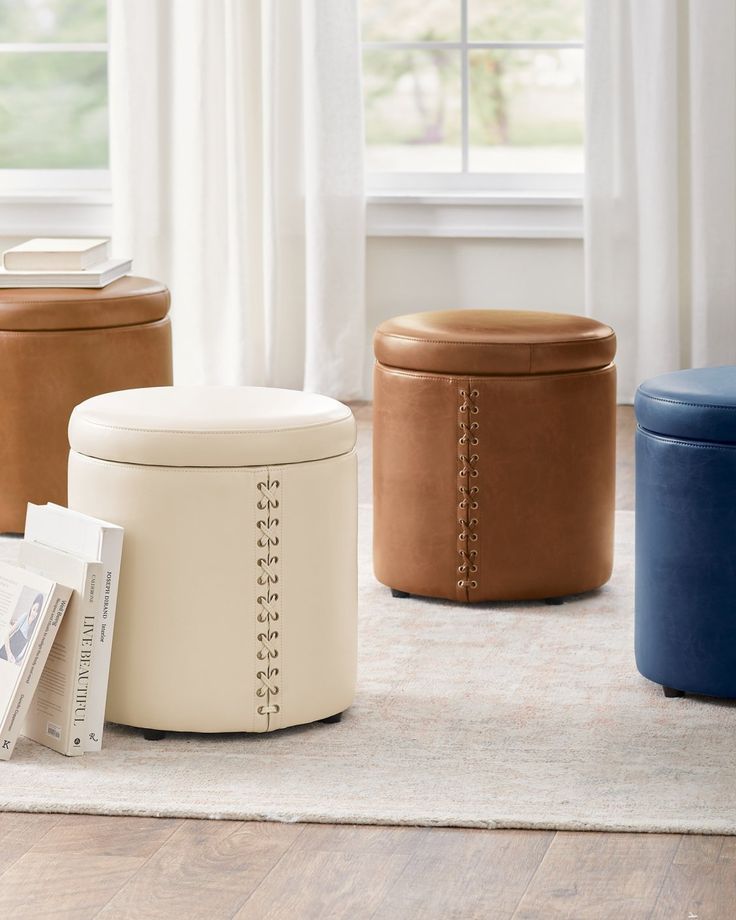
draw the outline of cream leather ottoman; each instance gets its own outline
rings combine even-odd
[[[314,721],[336,721],[353,700],[356,672],[357,574],[357,515],[355,423],[349,408],[328,397],[272,388],[159,388],[121,391],[94,397],[76,407],[70,420],[69,507],[124,525],[125,536],[106,715],[109,720],[146,729],[150,738],[165,730],[205,732],[263,732]]]

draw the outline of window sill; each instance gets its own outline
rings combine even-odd
[[[543,239],[583,239],[583,211],[582,196],[573,193],[505,191],[468,193],[459,191],[441,193],[428,191],[404,192],[380,191],[368,195],[367,222],[367,235],[379,237],[429,237]]]
[[[582,197],[576,194],[541,192],[389,192],[370,193],[367,200],[367,235],[371,237],[407,237],[529,239],[583,239]],[[112,203],[110,189],[50,190],[0,190],[0,236],[13,237],[68,235],[110,235],[112,226]]]
[[[112,217],[112,201],[109,189],[65,189],[61,190],[47,189],[1,189],[0,194],[0,236],[15,237],[79,235],[107,236],[111,233]]]

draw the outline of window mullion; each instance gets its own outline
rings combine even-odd
[[[461,0],[461,89],[462,155],[462,173],[466,174],[469,170],[469,67],[468,44],[468,0]]]
[[[108,48],[107,43],[102,42],[20,42],[4,43],[0,42],[0,53],[34,54],[43,53],[55,54],[60,53],[74,53],[107,52]]]
[[[468,39],[465,43],[461,41],[428,41],[423,40],[407,41],[370,41],[362,42],[362,49],[367,50],[444,50],[448,51],[461,50],[464,44],[471,50],[569,50],[583,49],[583,42],[577,41],[494,41],[472,40]]]

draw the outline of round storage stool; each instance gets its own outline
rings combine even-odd
[[[736,699],[736,366],[684,370],[643,382],[636,394],[636,599],[635,651],[637,667],[643,676],[662,685],[667,696],[679,696],[686,692]]]
[[[467,601],[546,598],[552,601],[598,587],[609,579],[612,565],[615,459],[615,336],[610,327],[588,318],[539,312],[460,310],[402,316],[383,323],[375,334],[374,411],[374,561],[376,577],[399,595],[407,593]]]
[[[95,397],[75,408],[70,422],[69,507],[125,526],[125,533],[106,715],[109,720],[148,729],[208,732],[263,732],[318,720],[336,721],[353,700],[356,670],[357,574],[357,515],[355,423],[349,408],[327,397],[280,389],[209,387],[132,390]]]
[[[0,532],[23,532],[27,502],[67,504],[67,427],[73,406],[94,395],[124,388],[169,385],[172,381],[171,331],[168,317],[169,293],[162,284],[142,278],[124,277],[102,289],[0,289],[0,510]]]

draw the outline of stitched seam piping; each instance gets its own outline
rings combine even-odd
[[[268,470],[265,477],[256,483],[259,496],[257,500],[256,543],[262,554],[257,559],[256,590],[260,592],[256,599],[256,613],[257,631],[256,658],[260,668],[257,672],[256,711],[258,715],[266,718],[266,731],[270,730],[272,717],[280,713],[280,706],[277,701],[280,691],[278,682],[280,668],[272,663],[279,657],[279,593],[280,567],[279,550],[281,527],[278,515],[281,501],[280,481],[272,478]]]
[[[640,391],[642,397],[650,400],[662,402],[670,404],[698,408],[704,408],[722,410],[731,410],[736,411],[736,406],[728,406],[716,404],[712,404],[696,403],[650,395],[644,390]]]
[[[736,450],[736,444],[720,443],[716,443],[704,441],[691,441],[679,439],[652,432],[651,430],[638,426],[638,431],[643,435],[651,439],[662,443],[688,447],[698,449],[722,450],[727,451],[732,450]]]
[[[203,430],[172,429],[138,428],[106,424],[85,418],[81,418],[81,424],[96,427],[106,430],[150,434],[181,435],[201,437],[209,437],[213,435],[248,435],[271,434],[298,431],[310,431],[344,423],[350,419],[352,415],[348,415],[343,418],[327,422],[298,426],[291,428],[254,429],[239,429],[219,430],[215,429]]]
[[[458,377],[450,372],[437,372],[416,370],[409,368],[403,368],[390,365],[384,364],[377,360],[374,366],[375,370],[388,373],[395,375],[402,375],[416,379],[454,384],[458,381]]]
[[[490,381],[518,381],[533,382],[543,379],[547,381],[551,379],[575,378],[607,372],[615,368],[615,363],[612,361],[603,366],[564,371],[537,372],[529,375],[525,372],[514,374],[506,372],[497,374],[491,373],[475,373],[474,377]],[[465,378],[459,373],[414,369],[389,365],[376,360],[374,367],[378,370],[396,375],[403,375],[414,379],[435,380],[452,383],[456,383]]]
[[[91,326],[73,327],[18,329],[4,329],[0,327],[0,337],[9,336],[23,336],[40,334],[45,335],[75,335],[99,332],[113,332],[125,330],[145,329],[152,327],[170,324],[170,315],[166,315],[157,319],[141,321],[137,321],[130,323],[118,323],[105,326]]]
[[[212,473],[216,474],[237,473],[251,473],[255,470],[265,469],[267,465],[263,462],[237,466],[220,464],[209,466],[179,466],[128,461],[109,460],[92,456],[71,447],[70,452],[86,461],[107,466],[111,468],[125,468],[131,470],[140,470],[175,473]],[[279,466],[294,466],[332,461],[357,453],[354,446],[347,451],[326,457],[319,457],[294,461],[279,461]]]
[[[92,297],[78,300],[71,299],[67,301],[54,301],[51,299],[42,297],[36,300],[17,300],[9,298],[0,298],[0,310],[2,304],[7,303],[14,305],[26,305],[35,306],[52,302],[60,302],[66,305],[71,304],[86,304],[90,303],[95,304],[102,302],[105,304],[112,304],[137,299],[143,299],[165,297],[170,303],[170,296],[167,289],[163,288],[159,291],[141,292],[133,292],[127,295],[122,295],[111,298],[100,297],[96,298]]]
[[[482,347],[499,348],[535,346],[550,346],[572,344],[585,344],[604,343],[615,337],[614,330],[602,337],[590,338],[585,337],[568,340],[552,340],[540,342],[474,342],[465,340],[431,339],[409,336],[398,333],[392,333],[377,331],[375,336],[429,344],[454,345],[459,345],[473,347]]]
[[[457,487],[458,494],[457,517],[458,528],[457,539],[458,564],[456,586],[459,600],[471,601],[471,592],[478,588],[477,574],[479,570],[478,559],[478,517],[479,501],[478,468],[479,424],[478,389],[472,387],[468,377],[467,387],[459,387],[458,428],[458,464]]]

